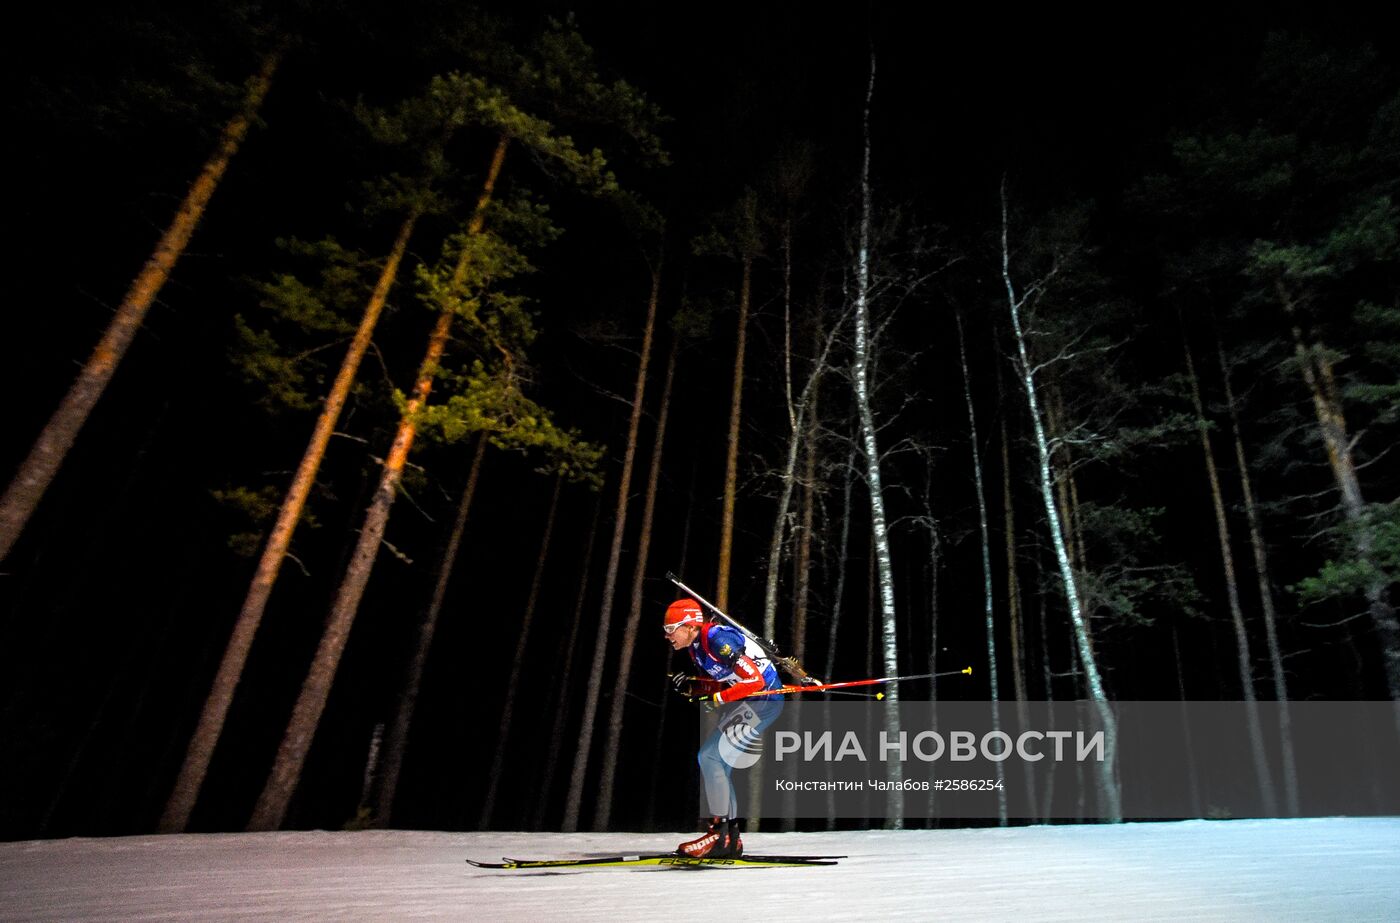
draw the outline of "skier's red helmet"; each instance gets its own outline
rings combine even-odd
[[[704,622],[703,612],[698,602],[689,598],[682,598],[669,605],[664,616],[664,630],[669,635],[683,625],[692,624],[699,626]]]

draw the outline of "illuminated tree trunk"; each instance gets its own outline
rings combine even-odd
[[[1236,641],[1236,664],[1246,708],[1246,716],[1256,780],[1267,816],[1277,815],[1277,800],[1265,749],[1255,693],[1251,651],[1240,601],[1227,518],[1192,354],[1187,343],[1183,343],[1191,398],[1206,469],[1216,523],[1228,603]]]
[[[878,568],[881,623],[882,668],[889,677],[899,674],[893,571],[883,493],[881,466],[869,379],[871,362],[869,291],[870,287],[870,240],[872,215],[870,111],[875,79],[875,58],[872,52],[870,76],[864,108],[861,188],[861,215],[855,277],[855,335],[852,377],[860,426],[860,440],[865,458],[865,468],[870,497],[875,560]],[[891,784],[886,801],[886,826],[891,829],[902,829],[903,822],[902,764],[892,759],[886,763],[887,779]],[[886,693],[886,730],[892,739],[898,735],[898,688],[892,683]]]
[[[777,510],[771,537],[767,574],[765,583],[763,637],[776,639],[776,615],[781,551],[783,546],[801,431],[792,391],[791,252],[792,231],[790,221],[785,221],[782,229],[784,326],[783,352],[785,405],[789,426],[789,443]]]
[[[1186,759],[1193,812],[1195,817],[1203,817],[1203,813],[1198,774],[1186,703],[1187,699],[1183,663],[1180,650],[1178,626],[1174,623],[1172,627],[1173,649],[1181,708],[1184,748],[1184,754]]]
[[[842,511],[837,567],[837,577],[832,599],[825,668],[822,676],[828,678],[834,674],[838,635],[844,599],[849,552],[850,522],[852,511],[852,491],[855,471],[856,445],[852,439],[844,469]]]
[[[202,217],[232,158],[237,153],[269,90],[283,53],[281,47],[265,56],[256,74],[249,80],[239,112],[224,126],[214,151],[191,186],[171,222],[117,308],[111,321],[77,378],[20,465],[0,501],[0,561],[8,556],[136,335],[147,312],[170,275]]]
[[[753,257],[747,254],[743,257],[737,329],[737,339],[731,399],[721,519],[721,530],[716,588],[716,606],[722,610],[727,609],[732,553],[737,486],[737,471],[747,325],[749,310]]]
[[[643,595],[669,410],[680,339],[679,333],[673,333],[665,372],[641,520],[627,620],[620,646],[620,660],[615,676],[601,779],[598,792],[595,826],[598,830],[609,828],[630,672],[642,619]]]
[[[249,831],[276,830],[282,823],[312,741],[389,520],[390,513],[417,430],[417,414],[426,405],[455,317],[451,310],[442,311],[432,331],[411,397],[406,405],[351,560],[329,616],[311,668],[304,683],[273,766],[248,825]],[[468,237],[480,234],[508,144],[509,136],[502,135],[494,152],[483,189],[467,229]],[[470,248],[464,250],[453,275],[452,288],[458,289],[467,281]]]
[[[929,701],[938,702],[937,675],[938,671],[939,598],[941,538],[933,511],[932,490],[933,486],[932,463],[931,457],[925,467],[922,495],[923,514],[922,524],[927,531],[929,540],[927,612],[928,624],[927,672],[931,675],[929,681]],[[936,812],[937,793],[930,788],[926,800],[927,813],[934,818],[933,825],[937,825]],[[930,730],[937,731],[936,713]]]
[[[514,707],[525,659],[541,583],[550,548],[556,514],[563,483],[563,473],[557,474],[541,541],[540,550],[520,625],[499,728],[493,753],[487,788],[478,825],[480,829],[488,829],[494,812],[506,750],[514,715]]]
[[[820,432],[820,419],[818,413],[819,393],[813,392],[810,418],[807,427],[802,485],[800,532],[796,561],[796,588],[792,632],[792,656],[801,661],[805,658],[807,642],[816,482],[816,462]]]
[[[1076,577],[1075,584],[1080,611],[1085,611],[1089,607],[1084,587],[1084,576],[1087,572],[1087,556],[1083,535],[1076,482],[1073,472],[1074,460],[1065,436],[1063,400],[1057,388],[1052,382],[1045,408],[1045,427],[1050,449],[1052,467],[1058,455],[1061,467],[1055,471],[1054,484],[1070,569]],[[1093,624],[1086,617],[1083,627],[1090,649],[1095,645]],[[1077,683],[1082,674],[1077,668],[1078,656],[1076,652],[1070,664],[1070,674]]]
[[[1016,339],[1018,366],[1027,399],[1039,457],[1039,480],[1053,545],[1086,684],[1105,736],[1105,759],[1098,764],[1100,794],[1103,799],[1105,820],[1122,821],[1121,795],[1115,776],[1117,749],[1117,723],[1106,694],[1089,634],[1086,616],[1082,610],[1076,576],[1071,565],[1065,529],[1053,493],[1054,476],[1049,444],[1041,414],[1034,369],[1030,362],[1019,313],[1025,298],[1018,295],[1011,277],[1006,196],[1003,182],[1002,195],[1002,275]]]
[[[1259,589],[1276,700],[1279,704],[1278,714],[1286,807],[1290,816],[1298,816],[1300,809],[1295,752],[1291,730],[1290,697],[1276,627],[1277,620],[1264,540],[1241,433],[1236,402],[1223,349],[1217,340],[1217,350],[1232,427],[1232,434]]]
[[[374,802],[376,814],[374,820],[375,826],[386,827],[390,825],[412,720],[452,571],[455,566],[479,479],[487,442],[486,434],[480,434],[451,532],[440,561],[432,597],[418,629],[416,641],[385,747],[384,767],[379,776]]]
[[[542,829],[564,739],[564,734],[569,713],[570,691],[575,656],[596,542],[597,533],[602,511],[602,497],[600,492],[593,514],[579,576],[576,602],[569,625],[569,632],[559,660],[560,671],[556,685],[558,694],[543,777],[539,787],[533,826],[537,829]]]
[[[1017,562],[1018,558],[1016,538],[1014,508],[1011,484],[1010,452],[1004,408],[1000,420],[1000,440],[1003,496],[1006,569],[1006,588],[1011,631],[1010,636],[1013,683],[1017,702],[1025,702],[1028,696]],[[1004,401],[1004,396],[1000,392],[1000,374],[998,374],[999,401]]]
[[[963,330],[960,316],[956,316],[960,362],[963,375],[964,393],[969,420],[971,448],[979,513],[981,540],[981,552],[984,582],[984,608],[989,682],[992,710],[992,726],[995,733],[1001,733],[998,670],[995,640],[993,594],[993,581],[990,550],[990,533],[975,412],[970,389],[970,376],[967,363]],[[1002,761],[996,761],[999,824],[1004,827],[1007,822],[1007,807],[1004,780],[1004,768]]]
[[[575,755],[565,809],[563,828],[567,833],[577,831],[580,820],[583,791],[591,751],[603,676],[602,667],[608,656],[611,617],[630,497],[631,480],[651,352],[661,280],[660,266],[653,273],[638,370],[632,401],[632,407],[618,491],[612,540],[602,593],[601,610],[594,636],[593,667],[590,673],[579,737],[579,745]]]
[[[1018,559],[1009,447],[1004,396],[1002,392],[1001,375],[998,370],[998,395],[1001,408],[1000,421],[1000,439],[1004,518],[1006,570],[1006,587],[1010,628],[1011,666],[1019,725],[1022,729],[1030,728],[1026,655],[1018,574]],[[1027,804],[1032,810],[1035,805],[1035,769],[1028,763],[1024,771]]]
[[[353,339],[315,425],[313,433],[283,501],[257,567],[186,754],[181,770],[160,822],[159,831],[173,834],[185,830],[203,783],[280,568],[288,552],[329,443],[390,292],[421,211],[416,207],[405,219],[379,277]]]
[[[842,513],[837,566],[837,576],[833,594],[827,643],[827,654],[823,677],[830,678],[834,673],[839,633],[842,615],[849,558],[850,521],[852,512],[852,491],[855,473],[856,447],[854,439],[851,439],[844,471]],[[827,789],[826,813],[827,830],[836,830],[836,811],[834,790]],[[823,720],[829,720],[829,708],[825,702],[823,708]],[[831,780],[832,764],[826,763],[827,779]]]
[[[815,419],[815,406],[822,377],[826,370],[828,357],[837,331],[833,329],[826,339],[825,346],[814,354],[812,369],[795,404],[790,404],[790,429],[779,497],[770,542],[764,606],[764,636],[771,639],[775,637],[777,624],[777,597],[781,563],[781,554],[794,491],[797,483],[797,464],[801,449],[808,436],[809,419]]]

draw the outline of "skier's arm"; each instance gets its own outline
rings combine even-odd
[[[736,679],[729,687],[716,692],[713,696],[714,701],[721,704],[738,701],[764,689],[765,685],[763,674],[751,658],[739,653],[731,665]]]

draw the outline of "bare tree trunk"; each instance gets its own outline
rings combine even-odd
[[[864,108],[860,238],[857,256],[855,291],[855,338],[853,362],[853,379],[869,488],[876,562],[878,567],[881,607],[883,668],[888,676],[898,675],[898,651],[893,572],[884,501],[880,458],[870,390],[869,374],[871,363],[869,292],[872,193],[870,179],[871,142],[870,115],[875,76],[875,57],[872,51],[870,76]],[[902,763],[893,760],[886,763],[887,781],[891,784],[886,799],[887,829],[902,829],[903,822]],[[898,734],[898,688],[891,684],[887,690],[886,729],[892,738]]]
[[[695,483],[698,469],[698,465],[693,459],[687,491],[687,497],[686,516],[682,531],[681,544],[677,560],[677,573],[683,575],[686,570],[694,510],[695,490]]]
[[[1013,681],[1016,699],[1021,703],[1028,699],[1025,656],[1022,636],[1020,591],[1017,570],[1017,549],[1011,480],[1009,444],[1004,413],[1000,420],[1003,501],[1004,509],[1005,550],[1007,568],[1006,583],[1011,631],[1010,637]]]
[[[269,777],[249,822],[249,830],[274,830],[280,827],[299,778],[360,603],[383,538],[408,456],[416,435],[418,412],[425,406],[456,315],[451,310],[442,311],[429,340],[413,392],[404,409],[377,488],[366,515],[351,562],[339,590],[310,671],[304,683]],[[479,235],[508,147],[509,136],[502,135],[495,149],[483,188],[467,230],[469,236]],[[452,282],[454,290],[464,284],[469,266],[469,247],[460,257]]]
[[[791,223],[785,222],[783,228],[782,250],[783,254],[783,276],[784,326],[783,353],[785,406],[789,425],[787,458],[782,477],[782,484],[771,537],[764,600],[763,637],[776,640],[777,614],[777,597],[781,556],[787,524],[788,511],[795,473],[796,459],[801,433],[797,410],[794,405],[792,385],[791,286]]]
[[[316,422],[313,433],[280,508],[262,554],[186,754],[181,770],[158,827],[164,834],[184,831],[201,789],[279,571],[289,549],[329,443],[390,292],[422,208],[416,206],[405,219],[368,302],[358,328]]]
[[[391,824],[394,804],[412,720],[450,578],[455,565],[478,483],[487,443],[486,434],[480,434],[453,526],[440,561],[432,597],[418,629],[415,645],[385,746],[384,768],[379,776],[374,801],[375,811],[374,826],[386,827]]]
[[[1220,548],[1223,574],[1236,643],[1236,663],[1245,704],[1249,736],[1257,783],[1267,816],[1277,815],[1277,798],[1265,749],[1255,693],[1251,651],[1240,601],[1227,518],[1192,353],[1187,342],[1183,339],[1184,352],[1191,398],[1208,479]]]
[[[1007,407],[1002,388],[1002,377],[999,367],[997,375],[1003,500],[1006,568],[1006,586],[1010,627],[1011,666],[1019,725],[1022,729],[1029,728],[1027,669],[1018,572],[1018,562],[1009,443],[1006,418]],[[1035,810],[1035,767],[1028,763],[1023,771],[1028,809]]]
[[[1290,816],[1297,816],[1300,812],[1296,763],[1291,727],[1290,699],[1276,627],[1277,620],[1264,540],[1244,447],[1237,407],[1223,348],[1217,339],[1217,355],[1220,365],[1231,422],[1234,448],[1240,479],[1259,589],[1276,700],[1279,704],[1278,713],[1286,808]]]
[[[1356,550],[1359,558],[1368,562],[1373,556],[1373,536],[1366,518],[1365,503],[1352,451],[1355,441],[1349,432],[1331,362],[1321,344],[1306,344],[1302,329],[1295,318],[1291,327],[1296,356],[1311,397],[1330,465],[1341,496],[1344,516],[1354,530]],[[1380,645],[1389,694],[1393,702],[1396,727],[1400,732],[1400,621],[1389,598],[1385,577],[1379,577],[1365,589],[1370,617]],[[1280,280],[1275,287],[1289,317],[1297,318],[1292,297]]]
[[[984,585],[984,607],[993,732],[1001,733],[998,670],[995,639],[993,592],[993,580],[990,557],[990,533],[975,413],[970,387],[970,375],[967,363],[963,328],[960,316],[955,315],[965,400],[969,419],[970,439],[978,505]],[[996,762],[999,825],[1006,826],[1008,817],[1004,780],[1004,767],[1001,761]]]
[[[731,566],[737,487],[737,470],[746,341],[746,333],[749,310],[753,257],[746,255],[743,261],[737,330],[737,342],[732,390],[721,520],[721,531],[716,588],[716,606],[722,610],[728,607],[728,591]]]
[[[789,448],[771,540],[765,587],[763,633],[765,638],[776,639],[776,615],[780,557],[786,528],[788,508],[795,473],[796,453],[802,429],[794,403],[792,384],[792,328],[791,313],[792,237],[791,220],[784,222],[782,232],[784,335],[783,344],[784,384],[785,405],[789,426]]]
[[[1106,758],[1099,764],[1099,784],[1107,821],[1122,821],[1121,795],[1115,776],[1117,749],[1117,722],[1108,700],[1091,642],[1085,615],[1082,611],[1076,577],[1071,566],[1065,531],[1052,492],[1054,477],[1049,447],[1041,414],[1035,379],[1035,368],[1030,363],[1020,317],[1024,297],[1018,297],[1010,274],[1006,193],[1002,183],[1002,273],[1015,334],[1020,372],[1027,397],[1029,414],[1033,424],[1039,458],[1040,487],[1071,620],[1090,698],[1094,703],[1104,733]]]
[[[538,792],[534,823],[534,829],[542,829],[563,742],[571,698],[569,692],[584,603],[587,591],[602,508],[602,497],[600,492],[593,514],[579,576],[575,609],[572,614],[568,637],[564,645],[559,666],[560,671],[556,685],[558,694],[543,777]]]
[[[828,359],[839,329],[834,325],[823,344],[814,343],[813,366],[791,413],[788,449],[782,474],[782,484],[770,544],[764,606],[764,637],[774,638],[777,624],[776,611],[782,547],[794,488],[797,482],[796,470],[800,449],[808,434],[808,419],[815,419],[815,408],[822,378],[827,368]]]
[[[583,790],[593,741],[594,727],[601,693],[602,667],[607,657],[612,610],[630,497],[630,487],[651,352],[661,280],[661,268],[659,264],[653,272],[641,353],[632,402],[632,408],[620,479],[611,547],[603,585],[601,609],[595,635],[593,659],[594,668],[590,674],[579,738],[579,746],[575,756],[565,810],[563,829],[567,832],[577,831],[580,819]]]
[[[248,82],[240,111],[224,126],[214,151],[194,181],[171,222],[121,302],[107,328],[79,375],[20,465],[0,501],[0,561],[9,554],[136,335],[145,316],[181,256],[234,155],[238,151],[267,94],[284,49],[280,46],[264,57],[256,74]]]
[[[679,333],[673,333],[663,384],[640,527],[627,621],[620,646],[620,661],[615,676],[602,774],[599,787],[594,826],[599,829],[607,829],[610,823],[627,692],[643,608],[643,593],[649,554],[670,401],[680,341]]]
[[[1057,385],[1051,381],[1045,412],[1046,431],[1051,447],[1051,464],[1059,457],[1061,466],[1055,474],[1056,493],[1071,571],[1075,574],[1080,610],[1086,613],[1090,608],[1087,586],[1088,561],[1082,523],[1083,518],[1074,470],[1074,460],[1067,437],[1066,420],[1062,395]],[[1078,690],[1083,674],[1077,666],[1079,659],[1077,651],[1073,650],[1075,642],[1071,640],[1072,654],[1070,672]],[[1087,617],[1084,621],[1084,630],[1090,649],[1095,647],[1094,626]],[[1076,767],[1076,775],[1082,775],[1082,767]]]
[[[811,414],[806,433],[804,467],[802,477],[802,496],[799,543],[796,559],[796,588],[792,632],[792,656],[800,662],[805,658],[807,640],[816,482],[816,460],[820,435],[820,422],[818,414],[819,394],[813,392]]]
[[[838,634],[842,612],[849,552],[850,521],[852,512],[852,490],[855,470],[856,444],[851,441],[844,472],[843,500],[836,583],[833,594],[828,636],[824,677],[830,678],[834,674]]]
[[[507,684],[500,725],[496,739],[488,782],[478,825],[479,829],[488,829],[495,806],[508,741],[513,719],[513,711],[532,627],[536,605],[550,548],[558,505],[564,479],[563,473],[558,473],[556,479],[541,540],[540,550],[520,625],[511,671]]]
[[[1041,648],[1042,681],[1045,688],[1045,700],[1047,704],[1048,720],[1053,725],[1056,720],[1055,708],[1054,679],[1050,657],[1049,637],[1047,623],[1047,602],[1045,594],[1041,593],[1039,597],[1038,615],[1039,637]],[[1041,821],[1047,822],[1051,819],[1057,761],[1052,761],[1045,775],[1045,781],[1042,799]],[[1037,541],[1036,569],[1037,573],[1036,586],[1043,585],[1043,553]]]
[[[794,561],[794,584],[796,588],[791,633],[793,658],[800,662],[805,658],[807,649],[808,617],[811,578],[815,499],[816,459],[819,435],[818,398],[813,394],[812,413],[806,433],[800,521],[797,552]],[[785,794],[782,829],[786,832],[796,829],[794,810],[795,796],[791,793]],[[757,810],[751,809],[750,814],[756,814]]]
[[[1178,627],[1174,622],[1172,626],[1173,647],[1182,717],[1182,724],[1184,732],[1184,747],[1188,770],[1188,776],[1193,810],[1196,817],[1204,817],[1193,743],[1186,708],[1187,697],[1185,685],[1183,663],[1180,650]]]
[[[681,575],[685,573],[688,556],[690,534],[694,511],[695,481],[698,467],[693,457],[686,495],[686,510],[681,535],[681,540],[675,572]],[[645,823],[645,829],[652,829],[656,811],[659,783],[664,768],[660,760],[652,760]],[[658,751],[665,738],[667,719],[674,698],[668,684],[661,687],[661,708],[655,740]],[[662,677],[662,683],[669,684],[669,677]]]
[[[359,800],[354,818],[346,825],[346,829],[363,829],[371,819],[373,810],[371,803],[371,799],[378,774],[384,728],[384,723],[377,723],[372,730],[362,780],[362,786]]]
[[[930,674],[929,685],[930,691],[929,700],[936,703],[938,699],[937,678],[938,666],[939,594],[939,577],[941,550],[941,539],[933,513],[932,492],[932,458],[925,467],[925,479],[922,498],[924,514],[923,523],[929,534],[928,601],[928,628],[927,669]],[[939,796],[931,787],[927,796],[926,806],[933,826],[937,826],[936,808]],[[934,723],[928,730],[938,731],[935,710]]]
[[[825,670],[823,676],[830,679],[834,673],[838,639],[844,599],[849,552],[850,522],[852,511],[852,490],[855,472],[856,444],[851,440],[844,469],[843,500],[836,581],[833,594],[827,643]],[[828,831],[836,828],[835,794],[828,788],[826,823]],[[823,719],[829,718],[829,711],[824,704]],[[829,762],[826,767],[829,779],[832,769]]]

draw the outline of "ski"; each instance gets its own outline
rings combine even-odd
[[[712,858],[681,856],[674,853],[645,853],[641,854],[573,859],[528,860],[505,857],[501,863],[488,863],[467,859],[468,864],[478,868],[504,870],[615,867],[718,868],[801,867],[835,865],[843,856],[782,856],[750,855],[734,858]]]

